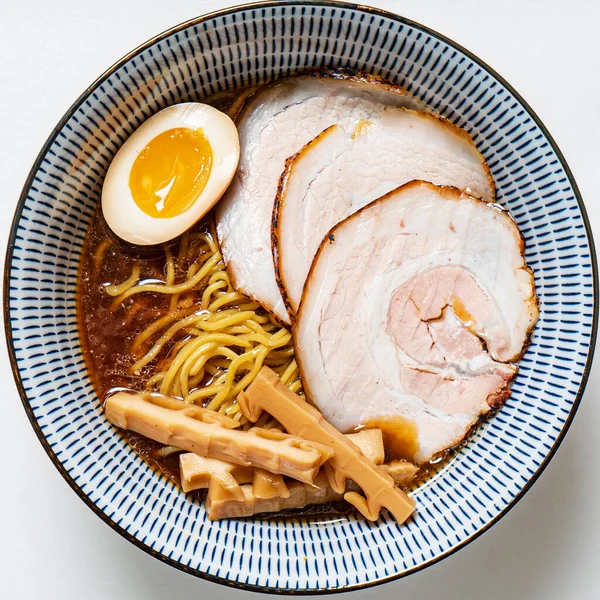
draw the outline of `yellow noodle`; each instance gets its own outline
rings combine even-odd
[[[147,383],[147,387],[151,389],[152,388],[157,384],[161,382],[164,377],[164,373],[162,372],[158,372],[149,379]]]
[[[162,394],[169,395],[170,388],[176,377],[177,372],[187,358],[197,347],[202,345],[206,341],[202,338],[197,338],[199,339],[192,340],[181,348],[172,361],[162,381],[160,391]],[[210,342],[207,345],[212,346]]]
[[[251,310],[255,311],[259,309],[260,309],[260,307],[257,303],[250,301],[247,302],[239,305],[238,308],[241,310]]]
[[[256,334],[251,334],[243,336],[246,340],[252,341],[271,348],[280,347],[290,342],[292,337],[290,333],[287,333],[285,336],[277,338],[273,335],[269,336],[263,336]]]
[[[222,280],[218,280],[213,283],[209,282],[209,284],[205,290],[202,295],[201,305],[203,309],[208,309],[211,299],[212,294],[224,287],[227,287],[228,283]]]
[[[255,314],[252,318],[253,321],[260,324],[264,324],[269,323],[269,317],[266,315]]]
[[[231,363],[226,373],[226,377],[222,387],[215,395],[208,405],[207,408],[215,410],[220,406],[222,402],[229,398],[229,394],[233,386],[233,382],[239,367],[245,363],[254,361],[262,355],[266,354],[264,347],[259,346],[239,356],[233,361]]]
[[[166,285],[173,285],[175,280],[175,267],[172,253],[168,245],[165,243],[164,247],[166,263]]]
[[[290,390],[294,393],[301,393],[301,382],[298,378],[296,380],[289,384],[288,386]]]
[[[172,252],[168,244],[165,244],[164,246],[166,266],[166,284],[170,286],[175,283],[175,264]],[[179,294],[173,294],[170,299],[169,309],[173,311],[178,304]]]
[[[242,326],[234,326],[227,328],[227,333],[231,334],[232,335],[236,335],[240,334],[241,335],[253,332],[250,328],[245,325],[240,325]]]
[[[173,325],[162,335],[148,352],[130,368],[130,371],[134,373],[155,359],[160,351],[173,337],[177,332],[189,326],[202,318],[202,316],[194,314],[182,319]]]
[[[220,250],[218,246],[216,241],[216,237],[212,234],[206,233],[202,233],[199,237],[209,246],[212,253],[215,254],[220,253]]]
[[[289,346],[275,351],[270,354],[270,358],[274,358],[272,359],[276,360],[284,361],[295,355],[294,352],[293,346]]]
[[[112,241],[108,238],[105,239],[97,246],[96,251],[94,258],[94,262],[95,270],[99,271],[105,255],[106,251],[109,247]]]
[[[205,376],[205,370],[201,368],[197,375],[189,377],[188,387],[189,389],[193,389],[200,385]]]
[[[221,346],[211,348],[208,352],[197,352],[191,355],[184,363],[179,373],[179,377],[183,394],[187,396],[189,392],[189,388],[188,384],[190,375],[195,375],[203,368],[205,363],[213,357],[219,355],[225,356],[227,358],[232,362],[238,355],[230,349],[222,346]]]
[[[189,268],[187,273],[187,277],[186,280],[189,280],[193,278],[200,268],[200,265],[193,263]]]
[[[223,316],[214,315],[210,315],[207,319],[199,321],[196,325],[197,328],[206,331],[217,331],[220,329],[234,325],[238,325],[252,319],[256,316],[252,311],[243,311],[235,312]]]
[[[176,379],[172,384],[170,388],[170,392],[169,395],[173,397],[183,397],[182,391],[180,386],[180,382]]]
[[[177,355],[171,364],[166,374],[161,387],[161,393],[167,394],[167,390],[170,385],[181,369],[185,369],[187,375],[192,368],[199,362],[200,357],[204,354],[211,358],[218,355],[225,356],[232,360],[238,356],[227,347],[218,346],[219,342],[227,343],[231,336],[227,336],[222,334],[212,334],[189,342]],[[195,370],[197,372],[207,361],[205,360],[200,362]],[[196,373],[192,370],[192,375]]]
[[[223,412],[229,416],[232,416],[240,412],[240,408],[238,404],[225,404],[225,402],[222,406],[223,410]]]
[[[268,324],[264,327],[259,323],[253,320],[247,323],[247,327],[251,329],[253,331],[260,334],[267,334],[269,330],[269,326]]]
[[[210,384],[200,388],[190,393],[185,399],[188,402],[195,402],[202,399],[211,397],[217,394],[222,391],[223,385],[220,383],[216,383],[214,384]]]
[[[189,240],[190,235],[189,232],[185,232],[182,236],[179,244],[177,258],[177,263],[180,264],[183,262],[183,258],[187,256]]]
[[[135,294],[147,292],[151,292],[169,294],[178,294],[192,289],[202,281],[202,279],[208,275],[221,259],[220,253],[217,253],[207,260],[193,277],[179,284],[173,285],[168,285],[165,283],[158,283],[140,284],[129,288],[117,298],[117,305],[121,303],[129,297]]]
[[[188,360],[191,363],[190,372],[193,377],[201,370],[209,359],[219,355],[224,356],[230,360],[234,360],[237,356],[233,351],[228,348],[222,346],[214,347],[214,350],[206,351],[197,350]],[[212,362],[214,366],[219,366],[216,360]]]
[[[158,319],[146,328],[143,332],[138,335],[132,344],[132,350],[136,350],[147,340],[166,326],[174,321],[188,316],[199,309],[195,306],[187,307],[181,301],[179,309],[172,312]]]
[[[213,364],[208,363],[210,364],[206,364],[205,369],[205,371],[214,377],[222,371],[220,368]]]
[[[282,375],[279,377],[284,384],[288,384],[288,380],[296,374],[297,370],[297,365],[295,360],[292,360],[286,368]]]
[[[220,358],[214,358],[211,362],[211,364],[222,371],[226,371],[229,367],[231,362],[226,359]]]
[[[130,277],[121,283],[107,286],[105,288],[106,293],[110,296],[119,296],[124,293],[135,285],[139,279],[140,275],[140,266],[136,264],[133,268]]]
[[[268,352],[268,348],[261,348],[261,350],[256,353],[256,357],[251,370],[236,384],[230,389],[224,397],[225,400],[229,400],[237,398],[237,395],[252,383],[258,374],[264,362],[264,359]],[[214,398],[212,402],[217,401],[217,397]]]
[[[238,302],[245,299],[243,295],[242,295],[237,292],[231,292],[224,294],[222,294],[209,305],[208,309],[212,312],[216,311],[220,308],[226,305],[234,302]]]
[[[209,283],[213,283],[217,281],[225,281],[230,288],[229,277],[226,270],[224,269],[214,274],[210,277]]]

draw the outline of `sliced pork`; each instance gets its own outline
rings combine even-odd
[[[510,393],[510,383],[518,369],[512,362],[521,356],[538,315],[533,276],[523,260],[524,244],[515,222],[500,208],[450,188],[414,181],[393,191],[339,223],[320,246],[305,286],[294,329],[296,353],[307,397],[319,408],[327,420],[344,433],[367,425],[382,428],[389,448],[396,448],[398,456],[424,463],[442,451],[459,443],[481,416],[501,406]]]
[[[247,103],[237,120],[240,138],[241,158],[235,180],[217,206],[216,213],[217,234],[225,262],[236,289],[255,299],[284,322],[290,321],[281,297],[275,277],[270,240],[273,205],[280,177],[287,159],[327,127],[335,123],[342,130],[353,130],[357,121],[375,119],[389,106],[398,107],[421,108],[422,104],[402,89],[369,76],[352,76],[330,72],[286,78],[261,88]]]
[[[347,131],[334,125],[320,134],[287,162],[275,204],[273,219],[273,250],[277,276],[282,294],[292,319],[298,306],[308,271],[324,235],[335,225],[370,202],[410,180],[423,180],[467,190],[472,195],[491,201],[495,199],[494,184],[487,165],[469,135],[445,120],[428,113],[389,108],[374,120],[358,120],[353,131]]]

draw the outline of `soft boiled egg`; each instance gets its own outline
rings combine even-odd
[[[166,108],[145,121],[122,146],[115,156],[107,172],[102,191],[102,210],[107,223],[114,233],[125,241],[140,245],[158,244],[174,238],[184,232],[209,211],[224,193],[232,179],[239,161],[239,138],[235,124],[226,114],[208,105],[197,103],[183,103]]]

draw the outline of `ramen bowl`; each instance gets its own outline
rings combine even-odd
[[[591,233],[582,200],[564,158],[540,120],[508,83],[475,56],[440,34],[401,17],[364,6],[327,2],[266,2],[224,10],[186,22],[150,40],[115,64],[86,90],[55,127],[34,164],[17,207],[7,252],[4,300],[6,330],[13,371],[25,409],[42,445],[66,481],[88,506],[119,534],[158,559],[201,578],[254,591],[307,593],[345,591],[388,581],[417,571],[464,547],[508,512],[541,474],[567,432],[584,390],[596,335],[597,270]],[[83,240],[100,195],[103,178],[112,157],[135,128],[161,108],[183,101],[198,101],[214,93],[263,82],[300,69],[330,66],[363,69],[399,83],[454,123],[468,131],[487,160],[498,188],[498,202],[509,210],[525,237],[527,263],[533,268],[541,307],[540,318],[506,406],[477,432],[449,463],[412,493],[418,504],[417,514],[401,527],[385,513],[375,523],[353,516],[297,520],[286,518],[208,521],[204,508],[147,466],[107,422],[83,362],[76,316],[76,287]]]

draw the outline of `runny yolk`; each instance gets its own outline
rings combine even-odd
[[[154,218],[170,218],[185,212],[196,200],[206,185],[210,175],[213,159],[212,147],[201,129],[194,130],[182,127],[167,130],[153,138],[138,155],[130,171],[129,186],[134,201],[143,212]]]

